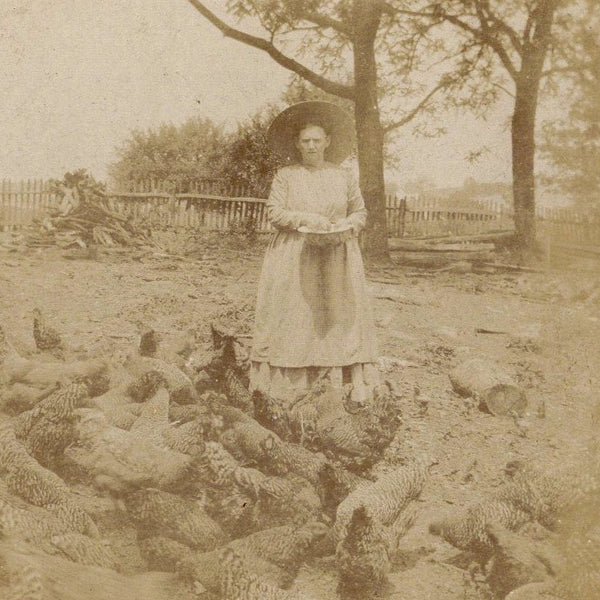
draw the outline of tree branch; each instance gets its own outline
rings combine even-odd
[[[302,11],[300,15],[302,19],[309,21],[323,28],[330,28],[342,34],[352,40],[352,30],[346,24],[327,15],[324,15],[315,11]]]
[[[445,20],[470,33],[482,43],[489,46],[499,57],[502,63],[513,79],[518,79],[518,70],[513,64],[504,47],[500,41],[482,29],[478,29],[466,23],[456,16],[443,12],[439,16]]]
[[[328,93],[351,100],[355,98],[355,86],[342,84],[331,80],[320,75],[293,59],[285,55],[269,41],[259,37],[243,32],[228,25],[201,2],[197,0],[188,0],[193,7],[204,17],[215,26],[226,36],[266,52],[274,60],[283,67],[296,73],[314,85]]]
[[[448,79],[443,77],[438,84],[408,113],[400,120],[392,122],[383,128],[384,134],[403,126],[415,118],[418,113],[422,110],[436,93],[448,86]]]

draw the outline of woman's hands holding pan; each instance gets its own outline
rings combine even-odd
[[[330,231],[333,225],[329,219],[321,215],[313,213],[306,213],[301,220],[300,226],[305,226],[314,231]]]

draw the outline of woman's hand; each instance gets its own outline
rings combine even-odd
[[[332,224],[329,219],[321,215],[313,213],[307,213],[302,217],[300,225],[305,226],[312,230],[317,231],[328,231],[332,228]]]
[[[334,227],[337,229],[344,229],[348,227],[352,229],[353,234],[356,234],[356,228],[354,224],[350,219],[346,218],[342,218],[335,222]]]

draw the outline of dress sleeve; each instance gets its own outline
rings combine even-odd
[[[346,219],[352,226],[357,234],[359,232],[366,226],[367,212],[363,198],[356,178],[350,173],[348,173],[347,185],[348,203],[347,215]]]
[[[284,208],[288,193],[288,181],[280,169],[275,175],[267,202],[268,219],[276,229],[296,229],[302,225],[302,219],[305,213],[289,210]]]

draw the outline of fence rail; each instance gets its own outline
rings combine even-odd
[[[151,182],[138,185],[132,192],[107,192],[107,201],[111,209],[148,226],[204,228],[219,230],[238,227],[246,227],[259,231],[271,231],[264,199],[244,197],[242,187],[226,187],[226,181],[208,179],[205,183],[197,182],[187,192],[174,192],[168,185]],[[429,198],[386,196],[386,213],[389,237],[428,237],[450,235],[467,235],[514,228],[513,213],[502,203],[491,201],[479,202]],[[20,229],[47,215],[50,209],[57,206],[59,199],[51,190],[49,182],[37,179],[17,182],[3,180],[0,187],[0,230]],[[562,243],[585,245],[600,245],[600,221],[568,208],[551,208],[539,207],[536,214],[537,231],[540,238]]]

